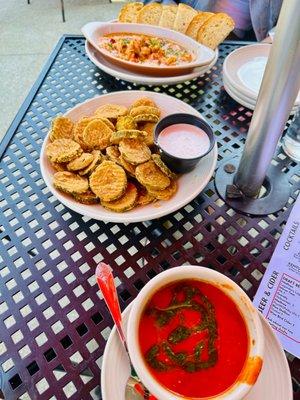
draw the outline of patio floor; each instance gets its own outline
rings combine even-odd
[[[0,0],[0,35],[1,39],[0,54],[0,141],[5,133],[45,62],[51,51],[62,34],[66,33],[79,35],[81,26],[90,21],[95,20],[107,21],[116,17],[121,6],[121,3],[110,3],[106,0],[64,0],[66,23],[62,22],[60,0],[31,0],[31,4],[27,5],[27,0]]]

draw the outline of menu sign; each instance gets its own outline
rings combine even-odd
[[[265,317],[277,334],[285,350],[299,358],[300,356],[300,196],[298,196],[283,232],[280,238],[259,288],[254,299],[254,304],[257,308]]]

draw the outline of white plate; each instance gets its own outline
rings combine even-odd
[[[169,200],[138,207],[125,213],[115,213],[105,209],[98,204],[94,205],[85,205],[77,202],[70,196],[55,189],[52,183],[52,177],[55,171],[53,169],[45,154],[45,148],[48,141],[48,135],[45,139],[41,150],[40,161],[41,172],[44,180],[49,189],[58,199],[64,205],[82,215],[99,220],[108,222],[125,223],[139,222],[159,218],[175,211],[186,205],[198,195],[205,187],[209,181],[215,169],[217,158],[217,143],[212,151],[200,161],[193,171],[182,175],[178,180],[178,192]],[[187,113],[202,117],[196,110],[187,104],[173,97],[159,93],[143,91],[121,91],[100,96],[89,100],[76,106],[65,114],[74,122],[85,116],[91,115],[102,105],[109,103],[114,103],[126,106],[131,105],[136,99],[146,96],[152,99],[158,106],[161,109],[162,117],[174,113]]]
[[[85,49],[88,57],[94,65],[108,74],[116,78],[118,78],[128,82],[144,85],[148,85],[150,86],[154,85],[158,86],[163,85],[170,85],[177,84],[183,82],[192,80],[201,76],[207,72],[216,64],[218,57],[218,50],[215,51],[216,55],[212,62],[208,65],[204,67],[195,68],[194,71],[188,74],[169,77],[156,77],[140,74],[134,73],[130,71],[115,65],[111,63],[96,49],[86,40]]]
[[[268,322],[261,316],[265,338],[265,356],[262,371],[256,383],[250,393],[246,396],[245,400],[293,400],[292,383],[289,368],[285,355],[279,342]],[[103,400],[126,400],[124,395],[126,382],[130,373],[130,368],[128,359],[114,327],[110,335],[105,348],[101,372],[101,388]],[[122,314],[125,333],[131,305],[129,305]]]
[[[256,101],[258,95],[258,91],[254,87],[252,88],[244,84],[244,83],[240,78],[238,73],[239,69],[249,62],[253,61],[255,58],[260,57],[268,58],[271,48],[271,44],[264,43],[260,43],[241,47],[235,50],[228,55],[225,59],[223,65],[223,76],[225,76],[232,87],[236,89],[240,94],[252,100],[252,101]],[[299,92],[295,102],[295,106],[300,106],[300,92]]]
[[[256,103],[256,99],[255,101],[238,92],[238,90],[231,85],[223,73],[223,80],[224,88],[229,95],[231,97],[236,101],[242,105],[250,109],[250,110],[254,110]],[[291,116],[295,113],[298,108],[298,106],[294,105],[291,111]]]

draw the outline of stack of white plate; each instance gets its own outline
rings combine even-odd
[[[97,23],[94,23],[95,27],[93,27],[91,23],[84,26],[82,30],[87,39],[85,46],[86,52],[88,57],[97,67],[115,78],[134,83],[144,85],[154,86],[161,85],[172,85],[187,81],[189,81],[201,76],[207,72],[216,64],[218,57],[218,49],[214,51],[214,57],[209,64],[197,67],[188,73],[184,73],[174,76],[156,76],[143,74],[112,62],[99,51],[90,38],[94,32],[90,32],[97,29]],[[105,25],[114,25],[119,23],[112,21]],[[137,25],[135,24],[131,24],[131,29]],[[190,42],[193,39],[187,38]],[[175,34],[172,30],[169,32]],[[157,31],[158,28],[152,32]],[[143,28],[143,25],[139,26]]]
[[[254,111],[264,71],[271,48],[271,44],[253,44],[255,45],[243,46],[229,54],[224,61],[223,66],[223,82],[226,92],[236,101],[242,105]],[[300,105],[300,94],[299,92],[291,112],[293,114]]]

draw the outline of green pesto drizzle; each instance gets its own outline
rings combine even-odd
[[[148,364],[154,369],[158,371],[166,371],[174,368],[179,367],[188,372],[193,372],[212,367],[215,365],[218,359],[218,351],[215,344],[217,336],[217,325],[214,306],[202,292],[196,287],[180,284],[174,287],[171,300],[169,304],[166,308],[159,308],[155,307],[149,308],[146,312],[153,315],[158,326],[162,327],[166,325],[180,312],[180,324],[171,332],[166,340],[153,346],[146,352],[145,357]],[[196,345],[192,353],[182,352],[174,352],[173,345],[185,340],[195,333],[205,331],[207,335],[206,339],[202,339]],[[201,317],[199,325],[189,328],[184,325],[184,319],[181,313],[182,309],[191,309],[199,312]],[[204,348],[207,348],[208,358],[203,359],[202,355]],[[159,355],[165,354],[167,361],[162,361]],[[179,294],[184,297],[182,301],[178,300]]]

